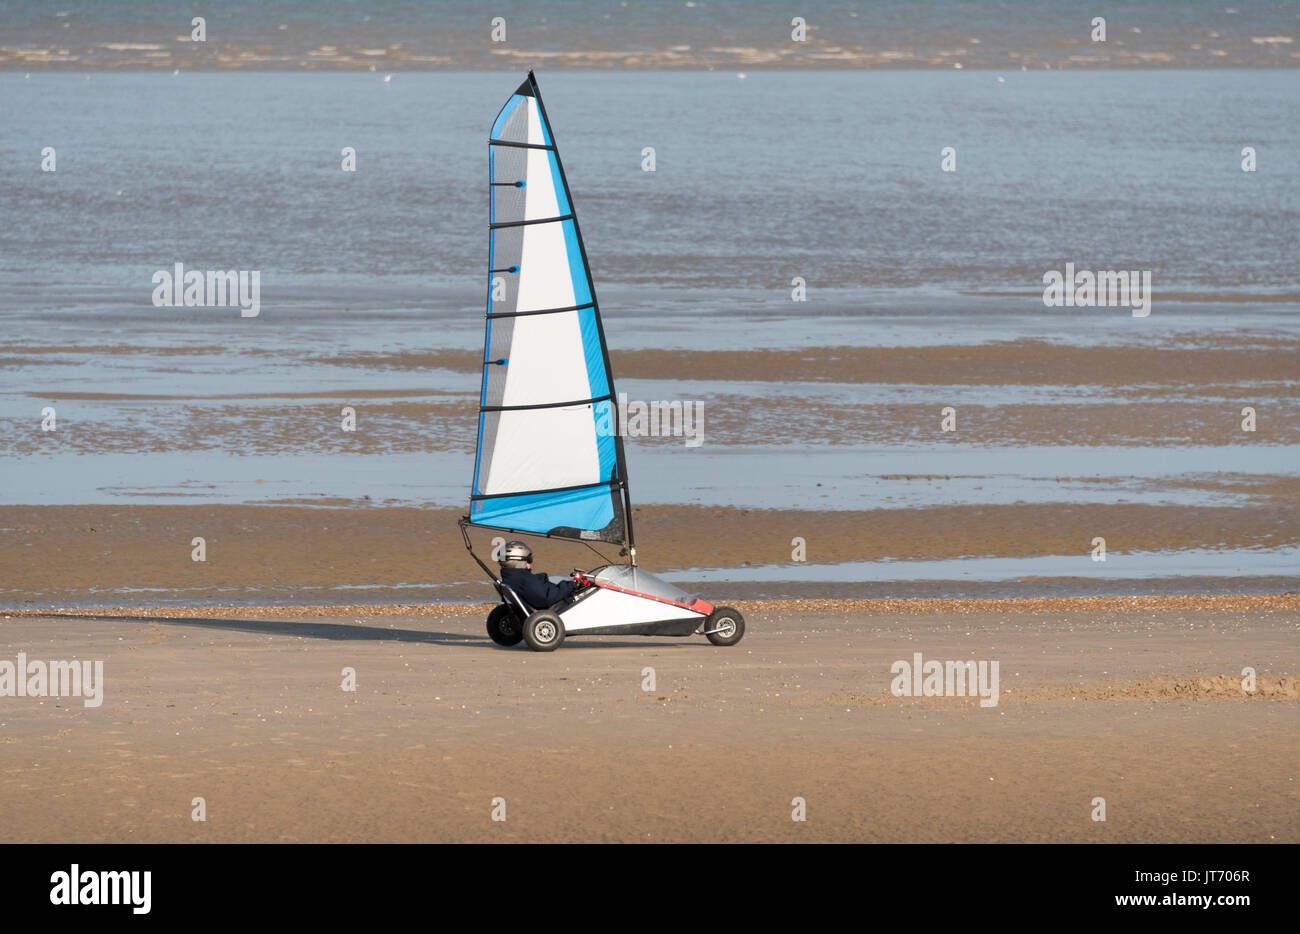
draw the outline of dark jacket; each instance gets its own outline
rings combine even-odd
[[[577,582],[567,579],[559,584],[552,583],[544,573],[531,573],[527,568],[503,567],[501,573],[501,580],[514,590],[524,602],[536,610],[546,609],[567,597],[577,588]]]

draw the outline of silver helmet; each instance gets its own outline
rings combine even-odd
[[[501,548],[500,563],[504,565],[510,562],[531,562],[533,555],[532,549],[526,543],[519,541],[509,541]]]

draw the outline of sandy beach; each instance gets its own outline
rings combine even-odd
[[[750,633],[737,648],[714,648],[701,639],[573,639],[551,656],[495,647],[482,633],[482,615],[461,609],[415,616],[316,610],[318,615],[156,614],[5,617],[0,623],[4,657],[102,659],[104,703],[90,709],[78,698],[5,698],[0,704],[0,820],[10,841],[482,841],[1294,842],[1300,835],[1300,737],[1293,728],[1300,699],[1300,600],[1293,596],[1061,603],[1012,601],[884,608],[852,604],[745,604]],[[969,697],[894,697],[890,664],[918,652],[927,658],[997,660],[1002,674],[996,707]],[[1255,694],[1240,690],[1245,666],[1258,670]],[[207,822],[190,820],[195,796],[206,799]],[[807,822],[790,820],[795,797],[806,801]],[[356,692],[340,689],[345,666],[356,670]],[[1095,797],[1106,798],[1107,821],[1092,820]],[[505,822],[491,820],[497,797],[505,798]],[[654,668],[654,690],[642,690],[646,667]]]

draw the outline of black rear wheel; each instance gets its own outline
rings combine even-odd
[[[518,644],[523,638],[522,628],[515,613],[504,604],[496,606],[487,617],[487,631],[492,641],[499,645],[506,646],[513,646]]]
[[[745,627],[743,617],[738,611],[729,607],[716,607],[706,621],[704,628],[707,639],[716,646],[729,646],[738,643],[744,635]]]

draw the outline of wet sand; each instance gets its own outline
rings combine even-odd
[[[1042,341],[758,350],[613,352],[614,372],[668,398],[697,395],[705,408],[703,454],[740,453],[692,462],[680,436],[629,439],[634,493],[655,482],[652,451],[696,466],[689,480],[658,492],[707,505],[639,505],[634,514],[644,565],[654,571],[777,565],[767,581],[726,588],[737,598],[1097,593],[1086,554],[1097,535],[1118,553],[1206,550],[1275,549],[1300,544],[1300,489],[1277,446],[1300,443],[1295,339],[1287,333],[1243,330],[1162,343],[1071,346]],[[476,351],[332,352],[310,343],[285,351],[281,365],[310,367],[311,379],[289,383],[236,380],[195,384],[198,392],[142,392],[124,378],[17,382],[29,416],[0,419],[0,440],[13,457],[49,456],[51,474],[78,485],[69,503],[109,500],[111,505],[0,505],[0,606],[408,603],[482,600],[481,575],[462,549],[455,523],[463,508],[442,506],[468,486],[474,437]],[[1084,565],[1077,580],[989,585],[976,578],[956,589],[919,583],[802,583],[804,567],[858,561],[1076,555]],[[138,362],[141,347],[96,342],[85,347],[11,340],[0,353],[40,369],[48,361]],[[1239,587],[1231,578],[1204,579],[1187,577],[1109,584],[1107,593],[1219,592]],[[544,547],[546,570],[556,573],[603,562],[580,545],[552,542]],[[231,365],[219,345],[154,347],[161,360],[203,360],[206,370]],[[1295,575],[1251,582],[1249,590],[1297,590]],[[942,433],[939,410],[956,396],[959,430]],[[46,403],[58,408],[58,431],[40,432],[36,416]],[[339,430],[343,405],[356,407],[357,432]],[[207,539],[207,561],[189,560],[194,536]],[[798,454],[841,457],[801,471]],[[1241,431],[1241,409],[1257,409],[1256,432]],[[1052,453],[1069,446],[1099,449],[1091,458]],[[101,454],[120,458],[98,476],[90,468]],[[792,561],[796,537],[806,542],[806,565]],[[11,491],[11,500],[39,501],[32,487]],[[801,508],[757,509],[772,497]],[[904,448],[910,456],[874,459],[872,453]],[[230,351],[261,361],[265,347]],[[42,483],[45,467],[25,482]],[[882,508],[827,509],[834,504]]]
[[[1300,837],[1300,736],[1294,729],[1300,696],[1300,608],[1294,599],[1233,598],[1218,609],[1148,608],[1157,604],[967,604],[964,612],[870,610],[832,604],[749,606],[747,638],[735,648],[714,648],[701,639],[572,639],[554,655],[494,647],[483,634],[481,616],[323,615],[306,618],[36,616],[0,619],[4,657],[103,659],[104,703],[88,710],[79,699],[0,698],[0,820],[12,842],[483,841],[1296,842]],[[899,698],[890,694],[891,664],[919,652],[929,659],[999,661],[998,705],[981,708],[975,698]],[[1259,671],[1254,695],[1239,689],[1244,666]],[[343,667],[356,669],[357,691],[340,690]],[[207,822],[191,821],[194,797],[205,798]],[[806,801],[807,822],[790,820],[795,797]],[[1106,798],[1106,822],[1092,820],[1096,797]],[[491,820],[497,797],[505,799],[505,822]],[[646,667],[655,669],[654,690],[642,690]]]
[[[463,510],[346,504],[337,507],[240,505],[0,506],[0,606],[132,606],[218,604],[408,603],[474,601],[492,597],[482,573],[466,553],[456,523]],[[1113,551],[1149,551],[1197,548],[1210,541],[1222,548],[1276,548],[1300,543],[1300,506],[1265,501],[1256,507],[1147,506],[1139,504],[964,506],[859,511],[771,510],[681,506],[635,507],[640,562],[649,570],[787,565],[771,572],[771,580],[799,581],[802,566],[792,561],[792,539],[804,538],[806,564],[833,564],[856,560],[956,558],[973,555],[1023,556],[1079,554],[1081,578],[1088,575],[1092,537],[1103,533]],[[916,594],[917,587],[812,584],[800,587],[776,583],[760,586],[709,585],[737,596],[827,596]],[[547,572],[557,574],[605,563],[582,544],[553,540],[536,544]],[[474,530],[475,546],[486,556],[493,532]],[[192,561],[192,539],[205,538],[206,561]],[[617,562],[617,547],[602,547],[606,557]],[[1279,589],[1299,589],[1294,578]]]
[[[796,350],[674,351],[612,351],[612,366],[618,379],[647,381],[652,400],[698,400],[702,406],[702,444],[707,445],[888,445],[958,441],[1005,447],[1072,445],[1142,447],[1300,444],[1299,343],[1287,336],[1242,334],[1184,341],[1176,346],[1112,345],[1075,347],[1040,341],[904,347],[819,347]],[[23,385],[21,405],[57,407],[58,433],[36,431],[31,418],[0,418],[0,440],[12,455],[206,451],[266,455],[291,453],[384,455],[431,451],[472,452],[475,439],[477,351],[318,353],[300,350],[293,360],[305,366],[334,368],[311,379],[319,386],[198,393],[115,391],[71,381],[54,362],[110,360],[124,366],[142,351],[139,347],[0,344],[0,358],[16,362],[15,385]],[[216,348],[160,347],[159,359],[211,351],[208,367],[224,358]],[[960,418],[954,434],[940,432],[941,409],[955,404]],[[339,431],[341,409],[349,404],[357,411],[357,432]],[[682,436],[636,437],[636,444],[681,447]],[[1241,431],[1242,409],[1256,410],[1255,431]],[[441,373],[462,391],[427,388]],[[260,361],[260,349],[240,351]],[[744,384],[773,387],[757,393]]]
[[[1193,394],[1239,382],[1295,381],[1300,341],[1281,333],[1180,336],[1178,344],[1159,346],[1120,343],[1077,347],[1040,339],[926,346],[844,346],[808,347],[792,350],[611,350],[611,365],[617,378],[920,384],[927,385],[1101,385],[1121,388],[1157,384],[1174,384]],[[473,374],[480,368],[478,350],[440,349],[428,351],[370,351],[304,355],[304,361],[368,369],[445,370]],[[204,346],[56,345],[12,342],[0,344],[0,354],[43,357],[63,355],[123,356],[143,354],[186,357],[224,352],[224,348]],[[193,398],[249,399],[258,395],[242,392],[187,397],[52,390],[52,399]],[[276,392],[276,397],[335,394],[332,387],[310,394]],[[249,347],[240,354],[264,355],[270,352]],[[290,347],[276,356],[295,353]]]
[[[1226,391],[1214,399],[1143,404],[1139,401],[982,404],[953,399],[950,392],[917,387],[906,402],[869,404],[812,399],[798,390],[770,399],[728,392],[695,393],[699,404],[688,426],[710,448],[743,445],[891,445],[956,441],[1014,447],[1075,445],[1133,447],[1188,445],[1300,444],[1300,400],[1245,390]],[[225,451],[237,447],[250,456],[297,453],[378,455],[443,451],[473,454],[477,398],[467,393],[451,401],[393,401],[387,397],[415,395],[402,390],[359,390],[313,394],[310,401],[267,395],[245,401],[70,397],[53,392],[42,397],[58,407],[61,435],[53,439],[16,420],[0,427],[12,455]],[[636,444],[682,449],[686,436],[680,433],[634,438]],[[341,407],[351,405],[361,423],[357,434],[338,431]],[[1241,432],[1241,409],[1248,404],[1260,412],[1255,433]],[[942,409],[953,403],[959,419],[956,433],[941,433]],[[682,401],[673,384],[661,384],[665,399]]]
[[[1003,8],[990,4],[964,4],[962,17],[941,6],[880,10],[810,6],[801,38],[793,40],[790,15],[778,7],[697,4],[668,17],[653,7],[613,5],[594,16],[584,9],[551,4],[544,15],[522,4],[502,6],[502,32],[494,37],[496,20],[471,14],[472,7],[372,9],[373,15],[323,13],[307,5],[287,3],[268,10],[258,4],[233,4],[214,17],[203,41],[192,41],[188,17],[139,16],[117,8],[64,11],[21,18],[0,48],[0,66],[35,71],[191,70],[398,71],[547,68],[608,70],[995,68],[1007,72],[1030,69],[1294,67],[1300,54],[1293,51],[1295,24],[1283,5],[1242,4],[1243,9],[1210,7],[1196,12],[1148,7],[1114,15],[1107,41],[1095,41],[1089,17],[1064,15],[1063,8],[1049,4],[1021,5],[1013,27],[999,20]]]
[[[1235,337],[1206,339],[1201,346],[1144,346],[1126,345],[1072,346],[1032,340],[961,345],[897,347],[811,347],[794,350],[653,350],[611,351],[611,364],[617,378],[690,379],[963,385],[1098,385],[1122,387],[1167,383],[1177,385],[1194,394],[1207,376],[1212,384],[1271,380],[1294,381],[1297,375],[1296,355],[1300,342],[1272,334],[1266,347],[1248,334]],[[479,367],[477,352],[440,350],[429,352],[374,352],[317,357],[317,362],[380,368],[437,368],[476,373]]]

